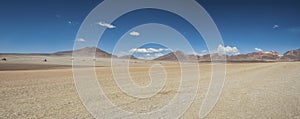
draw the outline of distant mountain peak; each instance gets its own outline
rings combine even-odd
[[[153,60],[157,60],[180,61],[189,61],[193,60],[204,61],[211,61],[211,58],[218,59],[224,59],[225,56],[228,62],[229,61],[237,61],[241,62],[246,61],[293,61],[300,61],[300,49],[296,49],[298,50],[294,50],[288,51],[282,55],[275,51],[264,52],[262,51],[258,52],[254,52],[246,54],[242,54],[230,56],[226,56],[224,55],[220,56],[219,54],[208,54],[200,56],[194,55],[188,55],[183,52],[179,50],[167,54],[162,56],[155,59]],[[83,55],[84,56],[94,56],[98,58],[109,58],[113,57],[117,57],[100,49],[96,47],[86,47],[84,48],[72,51],[67,51],[57,52],[50,55],[67,56],[72,56],[72,53],[75,52]],[[139,59],[131,55],[125,55],[127,56],[118,57],[121,59]]]
[[[86,47],[84,48],[72,51],[67,51],[57,52],[52,55],[67,56],[72,56],[73,53],[75,53],[79,54],[83,56],[95,56],[97,58],[106,58],[117,57],[112,55],[111,54],[104,51],[96,47]]]
[[[170,53],[162,56],[155,59],[153,60],[165,60],[176,61],[180,60],[178,61],[187,61],[198,60],[198,57],[194,55],[188,55],[183,52],[179,50],[178,50],[174,52],[172,52]]]
[[[135,57],[136,56],[130,55],[127,55],[119,57],[121,59],[139,59]]]
[[[298,50],[294,50],[288,51],[285,53],[283,55],[281,59],[281,60],[286,61],[300,61],[300,49],[296,49]]]

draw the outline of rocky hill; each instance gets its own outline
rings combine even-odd
[[[284,54],[284,56],[283,56],[278,53],[274,51],[264,52],[254,52],[246,54],[242,54],[230,56],[227,56],[216,53],[203,55],[202,56],[188,55],[187,55],[180,51],[178,51],[171,53],[167,54],[156,59],[154,60],[161,60],[176,61],[178,56],[179,60],[185,61],[192,60],[197,60],[201,62],[210,62],[212,57],[216,61],[222,61],[225,59],[229,62],[261,62],[280,61],[299,61],[300,59],[300,50],[293,50],[295,51],[290,51]]]
[[[136,56],[130,55],[127,55],[119,57],[121,59],[139,59],[135,57]]]
[[[100,58],[106,58],[117,57],[113,55],[111,55],[111,54],[104,51],[98,48],[94,47],[85,47],[87,48],[83,48],[78,50],[71,51],[67,51],[57,52],[52,55],[65,56],[72,56],[72,53],[75,52],[77,54],[79,54],[83,56],[93,56],[95,51],[95,57]]]
[[[192,55],[188,55],[181,51],[175,51],[177,52],[173,52],[157,58],[153,60],[160,60],[175,61],[179,61],[177,60],[182,61],[190,61],[199,59],[197,57],[197,56]]]
[[[245,54],[241,54],[233,56],[230,56],[226,59],[229,61],[278,61],[281,57],[282,56],[278,53],[274,51],[269,51],[271,52],[256,52]]]
[[[292,50],[285,53],[283,55],[281,58],[281,60],[286,61],[300,61],[300,49],[296,49],[298,50]]]

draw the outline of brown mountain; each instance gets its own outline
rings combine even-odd
[[[121,59],[139,59],[135,57],[136,56],[130,55],[127,55],[119,57]]]
[[[282,58],[281,56],[281,60],[286,61],[300,61],[300,49],[296,49],[298,50],[292,50],[285,53],[284,54]]]
[[[256,52],[245,54],[241,54],[233,56],[229,56],[227,60],[230,61],[278,61],[280,59],[281,55],[274,51],[269,51],[271,52]]]
[[[281,55],[274,51],[266,52],[255,52],[246,54],[242,54],[230,56],[220,55],[216,53],[203,55],[203,56],[188,55],[181,51],[179,51],[173,52],[157,58],[153,60],[159,60],[176,61],[180,60],[181,61],[194,61],[196,60],[202,62],[210,62],[212,57],[218,61],[221,59],[224,59],[225,56],[228,62],[251,62],[272,61],[300,61],[300,49],[296,49],[298,50],[292,50],[287,52],[282,55]],[[8,53],[0,53],[0,57],[2,55],[31,55],[60,56],[72,56],[73,51],[74,52],[80,54],[82,54],[82,56],[93,56],[94,51],[96,51],[95,56],[98,58],[109,58],[114,57],[112,58],[117,58],[117,56],[115,56],[102,50],[95,47],[87,47],[78,50],[72,51],[66,51],[58,52],[51,54],[28,54]],[[118,58],[125,59],[139,59],[133,56],[127,55],[128,56],[123,56]]]
[[[95,51],[95,57],[100,58],[106,58],[117,57],[115,56],[110,54],[104,51],[99,49],[100,48],[92,47],[88,47],[84,48],[72,51],[67,51],[57,52],[52,55],[65,56],[72,56],[72,53],[75,52],[77,54],[79,54],[83,56],[93,56]]]
[[[218,53],[208,54],[201,56],[187,55],[180,51],[175,51],[177,52],[170,53],[160,57],[154,60],[163,60],[176,61],[178,56],[178,59],[182,61],[197,60],[201,62],[210,62],[212,57],[213,59],[214,57],[215,61],[224,61],[225,57],[227,61],[232,62],[249,62],[268,61],[279,61],[279,60],[281,57],[281,55],[274,51],[266,52],[255,52],[246,54],[242,54],[230,56],[226,56]]]
[[[157,58],[153,60],[160,60],[175,61],[179,61],[177,60],[182,61],[190,61],[199,59],[196,57],[198,56],[191,55],[187,55],[181,51],[175,51],[177,52],[173,52]]]

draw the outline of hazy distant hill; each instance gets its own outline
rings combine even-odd
[[[162,60],[175,61],[179,61],[177,60],[184,61],[190,61],[199,59],[197,57],[197,56],[192,55],[188,55],[184,53],[181,51],[175,51],[177,52],[173,52],[157,58],[153,60]]]
[[[139,59],[135,57],[136,56],[130,55],[127,55],[119,57],[121,59]]]
[[[80,50],[69,51],[65,51],[53,53],[53,55],[66,56],[72,56],[73,51],[74,52],[78,54],[81,54],[83,56],[93,56],[94,54],[92,53],[96,53],[95,54],[95,57],[100,58],[106,58],[117,57],[115,56],[110,54],[98,48],[94,47],[85,47],[87,48],[78,49]]]
[[[271,52],[256,52],[245,54],[241,54],[233,56],[230,56],[226,59],[229,61],[278,61],[280,59],[281,55],[274,51],[269,51]]]
[[[246,54],[242,54],[230,56],[226,56],[221,54],[216,53],[203,55],[202,56],[188,55],[187,55],[180,51],[175,51],[177,52],[170,53],[160,57],[154,60],[163,60],[176,61],[178,57],[181,61],[197,60],[201,62],[210,62],[213,57],[215,61],[224,61],[225,58],[228,61],[233,61],[231,62],[238,61],[276,61],[280,59],[280,54],[279,54],[276,52],[270,51],[272,52],[255,52]]]

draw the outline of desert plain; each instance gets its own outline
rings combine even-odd
[[[38,56],[12,56],[6,56],[7,61],[0,61],[0,118],[4,119],[9,118],[23,119],[26,118],[62,118],[66,119],[73,118],[94,118],[87,110],[81,101],[75,87],[72,70],[72,60],[68,57]],[[204,118],[211,119],[220,118],[241,119],[239,118],[248,119],[256,118],[263,119],[300,119],[300,62],[272,62],[268,63],[226,63],[226,78],[222,92],[217,103],[210,113]],[[154,64],[161,64],[165,69],[167,76],[165,87],[153,97],[149,99],[140,100],[129,96],[117,87],[113,79],[110,63],[110,59],[102,59],[100,58],[95,60],[96,64],[95,69],[99,83],[102,87],[107,98],[120,108],[124,110],[140,113],[153,111],[163,107],[171,99],[176,95],[180,82],[180,68],[177,62],[131,60],[129,70],[133,81],[138,85],[145,86],[151,82],[148,73],[150,67]],[[180,118],[187,119],[191,119],[198,118],[200,108],[211,79],[211,63],[200,63],[199,67],[201,78],[190,83],[199,82],[198,94],[189,108]],[[107,113],[107,118],[116,114]],[[47,58],[47,62],[42,61]]]

